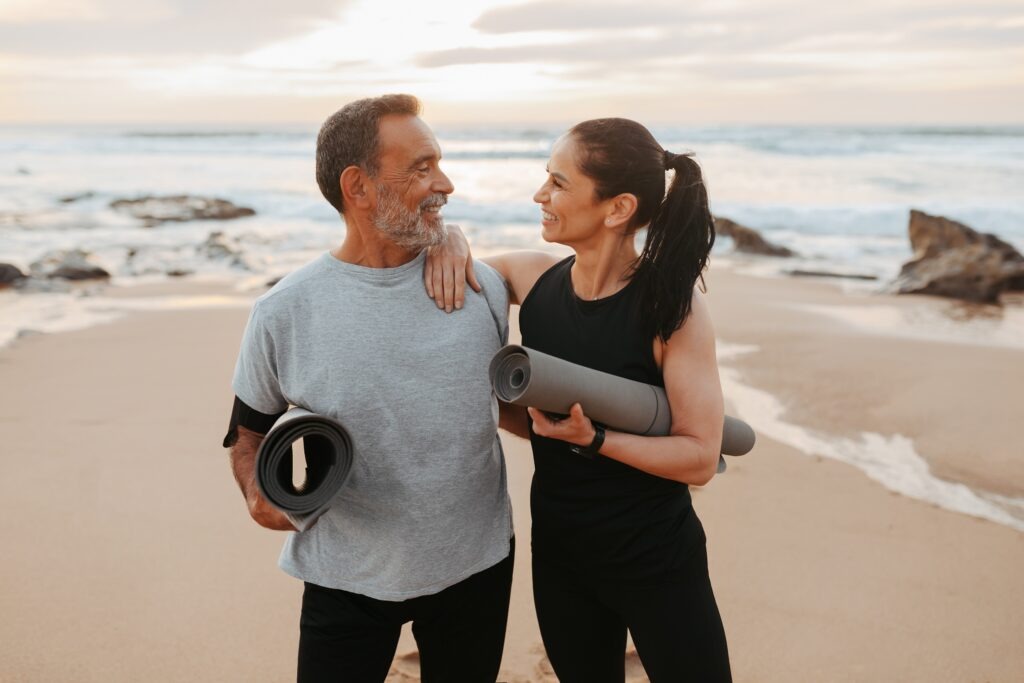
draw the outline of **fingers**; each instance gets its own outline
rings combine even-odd
[[[566,441],[578,445],[588,445],[593,439],[593,427],[591,421],[586,417],[580,404],[576,403],[571,408],[567,418],[560,420],[552,420],[544,412],[532,407],[526,408],[533,422],[533,432],[540,436]]]
[[[455,294],[454,269],[446,265],[443,274],[443,287],[444,293],[443,297],[444,305],[444,309],[448,314],[453,310],[454,306]]]
[[[456,309],[462,309],[465,298],[465,291],[466,275],[465,271],[460,272],[457,270],[453,272],[454,288],[454,305]]]
[[[433,275],[433,260],[427,257],[424,267],[424,284],[429,297],[433,299],[434,298]]]
[[[432,269],[431,277],[433,294],[431,295],[438,307],[444,309],[443,266],[439,266]]]
[[[479,293],[483,290],[482,285],[477,281],[472,259],[467,261],[467,265],[465,273],[466,280],[474,290]]]

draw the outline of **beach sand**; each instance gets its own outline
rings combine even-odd
[[[231,406],[230,376],[248,309],[237,307],[140,313],[81,331],[26,337],[0,352],[0,535],[5,545],[0,570],[0,681],[292,681],[301,585],[275,567],[282,537],[250,522],[220,446]],[[893,493],[854,467],[761,434],[754,453],[730,461],[729,470],[693,495],[707,533],[712,580],[726,627],[735,681],[1016,681],[1024,679],[1024,533]],[[1024,398],[1024,350],[943,340],[929,327],[871,328],[871,310],[884,322],[894,310],[944,312],[949,305],[932,299],[845,295],[829,282],[752,278],[722,268],[711,273],[709,298],[721,347],[744,346],[748,352],[723,360],[723,372],[775,397],[784,407],[785,422],[840,440],[856,440],[861,433],[907,436],[935,475],[1011,496],[1024,493],[1024,454],[1018,432]],[[519,546],[502,681],[553,681],[546,673],[530,592],[528,492],[532,466],[527,442],[504,435]],[[390,681],[416,681],[415,645],[405,630]],[[210,285],[181,284],[106,293],[127,297],[206,292]],[[643,680],[632,660],[630,680]],[[757,426],[759,415],[739,413]]]

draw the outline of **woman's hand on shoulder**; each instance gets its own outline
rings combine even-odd
[[[475,291],[480,292],[482,288],[475,276],[471,251],[465,236],[457,225],[447,224],[448,235],[444,243],[428,248],[423,273],[425,286],[428,296],[434,300],[438,307],[449,313],[463,307],[465,298],[465,286],[467,282]]]

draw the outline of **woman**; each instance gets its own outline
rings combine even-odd
[[[693,158],[664,151],[645,127],[625,119],[600,119],[579,123],[555,143],[547,169],[548,177],[533,199],[541,205],[544,240],[570,246],[576,254],[562,261],[545,253],[519,252],[483,260],[505,276],[513,303],[521,303],[520,322],[524,346],[585,366],[665,388],[673,416],[670,436],[636,436],[595,425],[576,403],[567,418],[558,421],[531,407],[514,430],[531,439],[536,471],[531,489],[534,598],[542,637],[554,671],[564,683],[622,682],[627,629],[652,682],[729,681],[730,671],[725,636],[708,575],[704,532],[691,504],[687,484],[705,485],[716,471],[722,434],[723,406],[710,315],[697,287],[715,235],[700,170]],[[648,235],[641,254],[635,248],[635,233],[646,225]],[[675,171],[670,188],[665,192],[666,170]]]

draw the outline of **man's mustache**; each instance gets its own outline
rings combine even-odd
[[[422,201],[419,207],[422,210],[442,206],[447,203],[447,195],[440,193],[438,193]]]

